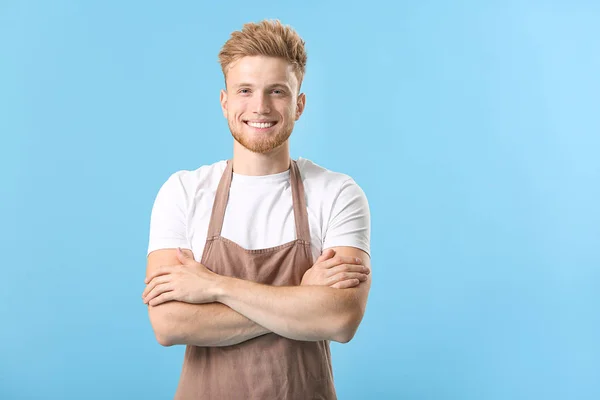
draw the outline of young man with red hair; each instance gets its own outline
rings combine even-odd
[[[370,286],[370,212],[365,194],[350,176],[328,170],[304,158],[290,159],[289,140],[295,123],[304,111],[306,96],[300,92],[307,58],[303,41],[293,29],[275,20],[248,24],[231,35],[219,54],[226,89],[221,91],[221,106],[233,137],[233,157],[190,171],[183,170],[173,173],[159,190],[152,210],[145,290],[142,294],[157,341],[166,346],[184,343],[187,347],[175,399],[336,399],[329,345],[331,340],[346,343],[353,337],[364,315]]]

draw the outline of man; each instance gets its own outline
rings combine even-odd
[[[295,31],[276,20],[244,25],[243,30],[232,33],[219,55],[227,89],[221,91],[221,106],[234,139],[233,158],[203,166],[194,171],[183,170],[172,174],[159,190],[152,210],[145,290],[142,294],[157,341],[164,346],[183,344],[187,346],[175,399],[336,399],[329,345],[331,340],[346,343],[353,337],[363,317],[370,287],[370,213],[365,193],[349,176],[328,170],[306,159],[291,160],[288,139],[305,106],[305,94],[299,92],[307,62],[304,43]]]

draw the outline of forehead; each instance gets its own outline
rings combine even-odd
[[[293,65],[284,59],[280,58],[261,56],[247,56],[234,61],[229,67],[227,74],[227,81],[228,85],[234,85],[241,82],[248,82],[257,85],[262,85],[271,84],[277,82],[285,82],[292,86],[297,83]]]

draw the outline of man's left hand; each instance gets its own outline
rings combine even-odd
[[[162,266],[156,269],[152,274],[147,277],[145,281],[147,285],[142,295],[144,303],[154,306],[166,302],[175,300],[194,304],[208,303],[216,301],[218,279],[219,275],[211,271],[193,258],[185,254],[178,249],[177,256],[182,265],[166,266]]]

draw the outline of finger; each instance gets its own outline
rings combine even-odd
[[[162,294],[151,300],[148,304],[152,306],[155,306],[175,299],[175,293],[174,291],[171,291],[163,293]]]
[[[170,288],[163,286],[155,288],[155,290],[151,292],[144,298],[143,302],[149,305],[151,301],[157,297],[165,293],[171,292]],[[165,285],[167,284],[162,284]]]
[[[336,256],[332,258],[321,263],[320,267],[323,268],[329,268],[342,264],[362,264],[362,260],[358,259],[360,258],[346,256],[342,256],[336,255]]]
[[[326,281],[328,281],[328,285],[331,285],[344,280],[354,279],[358,279],[360,281],[365,281],[367,278],[365,274],[352,272],[341,272],[331,277]]]
[[[169,281],[170,281],[170,275],[163,275],[152,279],[147,285],[142,294],[143,299],[152,289],[153,291],[154,287],[158,284],[165,283]]]
[[[192,258],[179,247],[177,249],[177,256],[180,261],[184,264],[188,263],[191,259]]]
[[[322,253],[317,259],[315,263],[318,263],[326,260],[334,256],[335,255],[335,251],[333,249],[329,248],[327,249],[325,249]]]
[[[168,266],[160,266],[157,268],[148,275],[147,276],[145,280],[145,283],[148,284],[153,279],[158,276],[166,274],[168,269]]]
[[[328,269],[324,275],[329,277],[342,272],[356,272],[369,275],[370,269],[364,265],[358,264],[342,264]]]
[[[187,249],[178,248],[177,253],[178,260],[180,261],[182,265],[185,265],[189,266],[198,264],[199,263],[195,260],[193,252],[191,250]]]
[[[172,290],[171,284],[169,283],[162,283],[153,288],[146,296],[144,299],[144,303],[149,303],[152,299],[164,293]]]
[[[357,286],[361,283],[358,279],[348,279],[350,280],[345,280],[337,283],[331,286],[331,287],[341,289],[349,288]]]
[[[165,275],[171,273],[176,268],[181,266],[182,265],[177,265],[175,266],[161,266],[155,269],[151,274],[146,277],[145,282],[146,283],[150,282],[152,279],[158,276]]]

